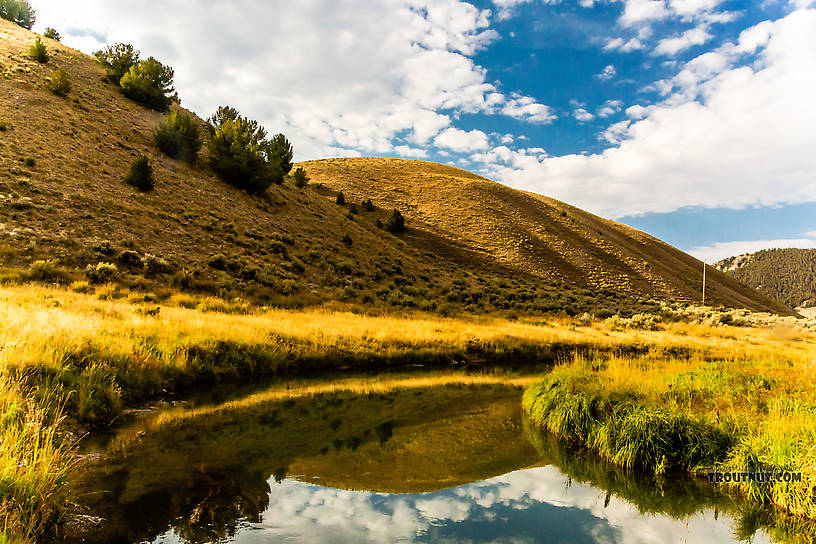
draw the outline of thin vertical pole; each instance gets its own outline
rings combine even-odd
[[[703,307],[705,305],[706,293],[706,264],[704,260],[703,263],[703,271],[702,292],[702,303]]]

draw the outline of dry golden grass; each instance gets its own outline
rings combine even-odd
[[[65,396],[65,408],[71,416],[92,424],[108,421],[120,412],[124,403],[202,380],[218,380],[285,371],[289,374],[315,368],[348,369],[413,364],[441,365],[468,361],[487,368],[551,361],[579,352],[587,360],[612,358],[602,372],[610,391],[635,387],[654,396],[666,390],[665,377],[719,368],[784,384],[773,390],[789,402],[809,403],[816,348],[816,334],[798,330],[699,325],[679,322],[661,324],[662,330],[616,330],[608,322],[566,318],[512,321],[489,316],[449,319],[419,313],[407,315],[363,315],[344,311],[271,309],[245,314],[228,314],[161,305],[158,312],[148,316],[142,305],[47,287],[23,286],[0,289],[0,378],[22,377],[27,391],[45,390]],[[531,378],[508,375],[465,376],[443,372],[435,376],[327,382],[258,394],[243,401],[243,406],[279,398],[345,391],[365,393],[452,383],[529,385]],[[52,445],[44,465],[55,469],[39,473],[51,496],[59,497],[59,486],[48,488],[65,465],[52,422],[42,420],[31,436]],[[706,401],[706,410],[729,414],[729,406],[745,411],[743,397],[690,396],[688,410]],[[3,471],[13,470],[13,456],[5,456]],[[17,392],[7,402],[26,403]],[[757,402],[771,404],[770,391]],[[585,373],[598,383],[599,374]]]
[[[302,164],[312,179],[357,201],[371,197],[376,205],[387,209],[396,208],[408,217],[415,242],[433,251],[439,239],[454,242],[446,250],[460,260],[470,260],[474,266],[497,262],[509,268],[554,281],[568,282],[593,289],[690,302],[698,299],[703,263],[640,231],[593,215],[572,206],[544,196],[511,189],[469,172],[445,165],[398,159],[350,158],[311,161]],[[709,300],[735,307],[780,309],[779,305],[743,286],[713,268],[709,275]]]

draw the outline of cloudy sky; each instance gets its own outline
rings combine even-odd
[[[816,247],[816,0],[318,0],[236,0],[229,2],[190,0],[153,0],[33,0],[39,19],[38,29],[52,25],[62,32],[64,42],[87,52],[123,40],[173,66],[183,105],[206,117],[220,104],[229,104],[293,140],[298,160],[336,156],[393,156],[440,161],[472,170],[508,185],[544,194],[643,229],[710,262],[729,255],[769,247]]]

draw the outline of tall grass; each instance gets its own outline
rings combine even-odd
[[[40,536],[59,519],[66,492],[65,484],[72,465],[70,458],[70,444],[62,440],[57,431],[62,418],[62,403],[54,390],[25,391],[17,380],[4,376],[0,376],[0,488],[0,542],[30,542]]]
[[[673,466],[689,468],[714,462],[739,464],[750,458],[806,470],[813,462],[813,416],[816,396],[808,385],[813,383],[816,337],[808,333],[675,322],[660,324],[659,330],[618,329],[590,319],[550,318],[546,321],[512,321],[491,317],[441,318],[419,313],[404,316],[366,315],[328,309],[293,310],[265,309],[238,315],[166,305],[147,313],[139,304],[51,288],[28,285],[0,289],[0,360],[2,429],[0,509],[9,538],[30,538],[57,518],[70,456],[57,431],[61,413],[89,427],[110,424],[127,404],[195,384],[277,373],[291,375],[311,370],[380,369],[407,365],[493,367],[562,362],[576,355],[575,362],[555,370],[547,387],[539,386],[525,396],[525,406],[542,425],[570,439],[608,450],[610,459],[627,466],[641,464],[661,473]],[[810,516],[814,510],[803,488],[797,491],[773,490],[762,499]]]
[[[814,351],[811,337],[804,333],[791,344],[801,344],[798,350],[781,351],[789,358],[772,360],[729,358],[721,360],[689,359],[684,361],[637,358],[577,359],[572,363],[555,369],[544,381],[527,389],[523,397],[523,407],[536,425],[565,439],[588,446],[610,461],[625,467],[639,466],[660,475],[673,468],[699,473],[768,471],[778,473],[786,471],[802,473],[802,482],[731,483],[730,487],[757,504],[771,505],[789,514],[816,519],[816,505],[813,490],[816,485],[816,390],[814,386]]]

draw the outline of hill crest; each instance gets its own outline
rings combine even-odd
[[[647,300],[698,301],[702,263],[646,234],[549,198],[515,190],[452,166],[400,159],[329,159],[302,163],[312,180],[306,189],[274,185],[260,198],[221,182],[201,160],[196,167],[163,156],[152,142],[161,115],[128,100],[103,80],[105,71],[94,59],[46,38],[51,59],[46,65],[32,61],[26,53],[37,35],[0,20],[0,120],[8,129],[0,134],[0,280],[17,281],[21,276],[66,282],[82,279],[85,267],[108,261],[118,266],[117,281],[129,289],[161,297],[176,289],[268,304],[302,305],[328,302],[386,308],[419,308],[431,311],[613,313],[638,311]],[[784,308],[712,269],[709,300],[732,307],[785,312]],[[132,160],[143,153],[151,156],[157,185],[150,193],[139,193],[121,181]],[[48,92],[45,82],[58,68],[66,72],[74,85],[68,97],[63,99]],[[396,237],[377,227],[395,207],[406,216],[408,231]],[[141,265],[151,256],[166,262],[156,274]],[[371,198],[377,209],[367,213],[360,203]],[[337,191],[345,193],[347,204],[336,205]]]

